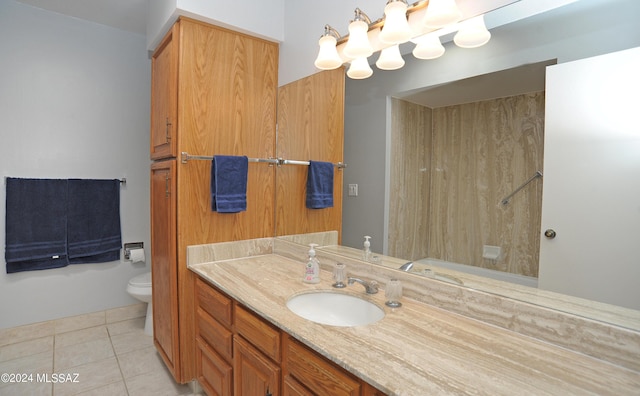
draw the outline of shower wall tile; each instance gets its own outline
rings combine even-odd
[[[542,190],[542,179],[536,179],[515,195],[506,206],[501,204],[502,199],[511,193],[538,171],[543,171],[544,107],[544,91],[515,96],[426,110],[432,112],[431,124],[416,133],[414,126],[424,122],[416,105],[396,100],[392,104],[399,109],[393,122],[392,181],[389,234],[389,254],[411,260],[427,257],[528,276],[537,277]],[[503,252],[497,260],[483,259],[483,245],[501,246]],[[428,193],[424,193],[420,183],[428,179]],[[416,176],[416,169],[426,169],[427,175]],[[427,147],[422,157],[416,146]],[[431,133],[430,147],[423,135]],[[426,247],[426,254],[415,245]],[[425,234],[428,241],[422,242]]]

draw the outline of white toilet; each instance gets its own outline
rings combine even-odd
[[[146,334],[153,335],[153,320],[152,297],[152,293],[151,272],[147,272],[130,279],[127,286],[127,292],[132,296],[139,300],[147,303],[147,310],[144,330]]]

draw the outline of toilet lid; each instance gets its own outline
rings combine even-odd
[[[142,274],[141,274],[130,279],[129,284],[133,286],[144,287],[150,287],[151,285],[151,272],[147,272]]]

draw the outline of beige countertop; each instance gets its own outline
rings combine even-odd
[[[513,332],[404,297],[402,307],[394,309],[384,306],[384,290],[375,295],[366,295],[362,286],[356,284],[340,291],[331,287],[331,272],[321,270],[321,282],[313,286],[300,281],[304,263],[274,253],[250,257],[189,265],[192,270],[267,320],[350,372],[390,395],[454,395],[463,394],[488,395],[640,395],[640,373]],[[356,295],[374,302],[386,311],[382,320],[366,326],[340,327],[319,324],[300,318],[285,307],[290,296],[315,290],[331,290]]]

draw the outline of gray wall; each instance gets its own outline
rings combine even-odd
[[[0,172],[3,177],[65,178],[127,178],[127,185],[121,189],[121,207],[123,242],[144,241],[149,256],[150,238],[149,213],[149,140],[150,68],[145,37],[35,8],[8,0],[1,0],[0,5],[0,112]],[[124,262],[78,265],[57,269],[6,274],[4,266],[5,216],[5,181],[0,189],[0,253],[3,265],[0,271],[0,328],[8,327],[118,307],[138,302],[125,292],[127,281],[133,276],[148,270],[149,266]]]
[[[350,197],[345,193],[343,205],[343,228],[342,241],[344,245],[361,248],[364,235],[372,235],[372,251],[385,253],[385,193],[388,182],[387,121],[387,97],[417,88],[426,87],[527,64],[557,58],[560,63],[640,46],[640,30],[637,26],[637,17],[640,13],[640,3],[636,0],[582,0],[558,9],[523,20],[492,29],[492,39],[487,45],[474,49],[460,49],[451,43],[445,44],[446,52],[440,59],[427,61],[415,59],[412,55],[405,55],[406,64],[403,69],[396,71],[381,71],[372,66],[374,73],[371,78],[364,80],[352,80],[347,77],[345,109],[345,161],[348,165],[344,179],[344,191],[348,191],[347,184],[354,183],[359,184],[359,197]],[[377,55],[369,59],[374,63]],[[492,18],[487,16],[489,26]]]

